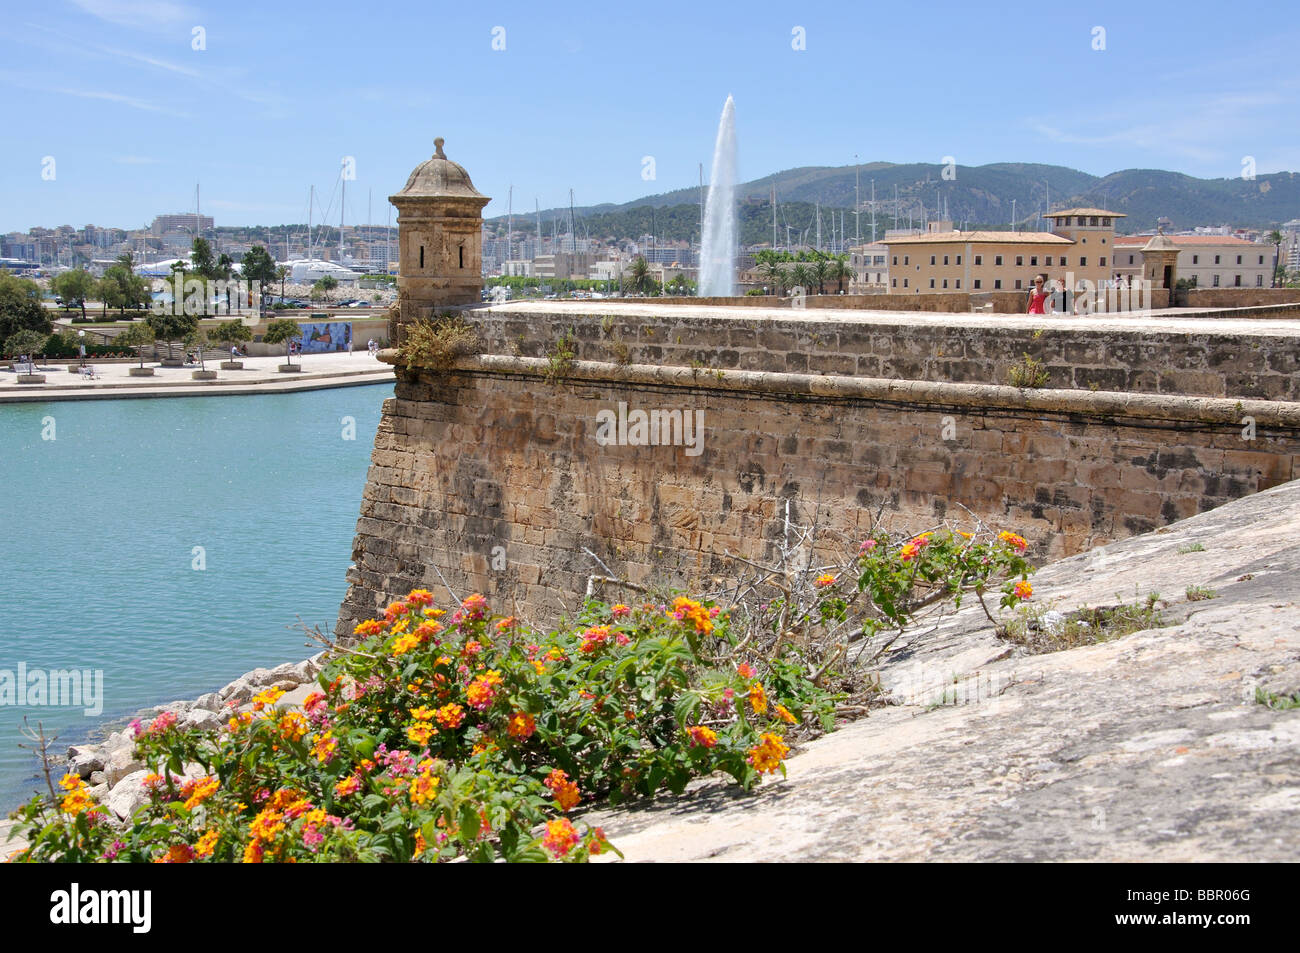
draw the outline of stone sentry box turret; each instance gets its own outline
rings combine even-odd
[[[445,157],[443,138],[435,138],[435,155],[414,168],[404,188],[389,199],[398,209],[399,249],[399,314],[389,325],[389,340],[392,347],[401,341],[401,326],[434,314],[438,308],[479,303],[482,286],[482,209],[491,199],[476,191],[465,168]]]

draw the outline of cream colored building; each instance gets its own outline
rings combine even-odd
[[[1232,287],[1270,287],[1275,250],[1272,245],[1251,242],[1227,236],[1199,235],[1174,235],[1169,237],[1178,248],[1177,273],[1179,278],[1192,280],[1198,288]],[[1118,236],[1114,241],[1114,276],[1130,278],[1142,274],[1141,249],[1152,236],[1148,235]]]
[[[889,287],[889,247],[884,241],[849,247],[849,262],[853,275],[850,287],[850,293],[863,293],[886,292]]]
[[[881,244],[888,246],[888,281],[890,293],[926,293],[1028,290],[1035,275],[1046,273],[1053,281],[1072,275],[1074,283],[1087,280],[1099,286],[1111,278],[1115,221],[1124,214],[1093,208],[1076,208],[1051,212],[1044,216],[1054,222],[1051,232],[983,231],[940,231],[886,238]]]

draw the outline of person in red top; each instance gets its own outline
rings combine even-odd
[[[1037,275],[1033,281],[1033,288],[1029,294],[1028,314],[1045,314],[1045,304],[1050,296],[1045,287],[1046,275]]]

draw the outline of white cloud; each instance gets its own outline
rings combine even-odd
[[[1028,125],[1046,139],[1063,144],[1090,147],[1120,147],[1146,154],[1146,159],[1133,158],[1133,165],[1143,161],[1162,162],[1174,157],[1223,168],[1222,175],[1231,175],[1238,171],[1241,151],[1237,144],[1254,139],[1271,142],[1276,139],[1279,113],[1293,105],[1295,100],[1278,89],[1261,89],[1130,101],[1126,109],[1074,114],[1068,127],[1039,118],[1027,119]]]
[[[70,0],[74,5],[97,18],[117,24],[145,29],[153,29],[187,21],[192,22],[197,13],[197,9],[169,0]]]
[[[111,102],[148,112],[163,113],[189,118],[186,114],[176,112],[172,110],[138,98],[107,91],[64,88],[55,88],[48,91],[58,94],[103,101]]]

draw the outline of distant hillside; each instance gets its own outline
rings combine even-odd
[[[1214,224],[1268,227],[1300,216],[1300,173],[1263,174],[1254,179],[1203,179],[1161,170],[1123,170],[1101,178],[1057,165],[998,163],[975,167],[957,165],[955,178],[944,181],[940,164],[894,164],[881,162],[857,166],[861,202],[868,202],[874,179],[878,233],[894,215],[905,224],[909,215],[917,223],[941,210],[961,228],[1009,226],[1013,208],[1021,228],[1037,229],[1046,206],[1099,205],[1125,213],[1118,230],[1129,233],[1153,229],[1158,216],[1168,216],[1176,228]],[[819,202],[825,218],[823,240],[829,241],[829,210],[845,210],[846,230],[851,236],[856,167],[798,167],[738,185],[743,243],[771,241],[771,188],[776,186],[780,241],[787,223],[794,232],[809,226]],[[575,214],[591,236],[624,240],[651,231],[651,209],[655,209],[655,234],[670,239],[699,240],[699,189],[690,187],[618,204],[606,204],[575,209]],[[543,221],[568,220],[568,208],[543,210]],[[516,217],[517,228],[527,229],[532,216]],[[504,216],[489,221],[504,224]],[[870,220],[864,210],[862,225]]]

